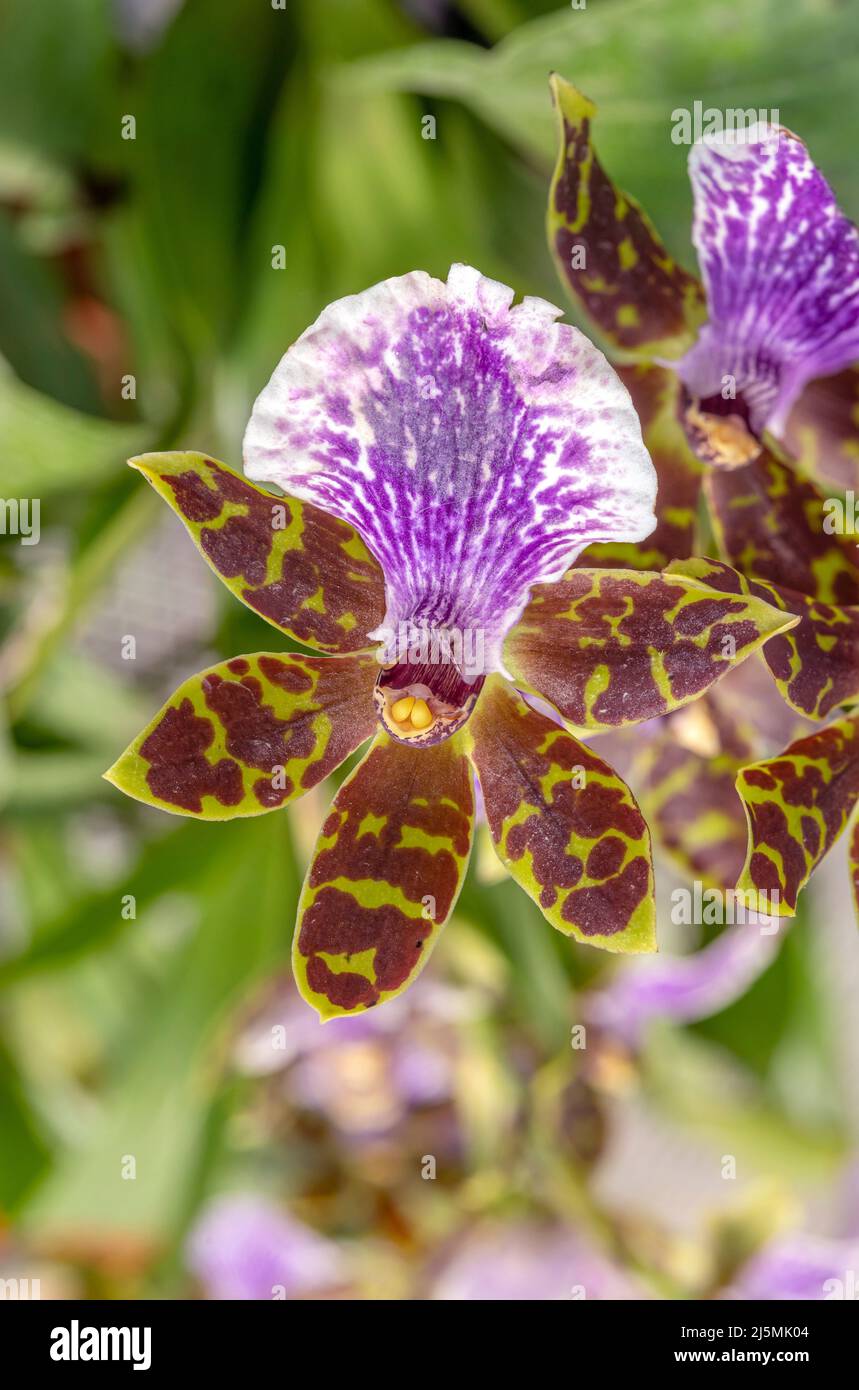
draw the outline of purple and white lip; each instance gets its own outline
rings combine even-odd
[[[381,669],[378,700],[381,720],[394,737],[404,736],[389,710],[398,700],[423,699],[435,713],[431,727],[405,730],[405,740],[437,741],[462,726],[486,673],[503,670],[501,647],[535,584],[558,580],[586,546],[596,541],[641,541],[653,530],[656,477],[629,394],[604,357],[577,328],[556,322],[562,311],[538,298],[513,305],[513,290],[464,265],[454,265],[445,283],[417,270],[331,304],[285,355],[256,401],[244,440],[245,472],[254,480],[274,484],[352,524],[380,564],[385,575],[387,611],[373,641],[405,628],[443,635],[480,633],[480,659],[456,664],[458,685],[445,659],[434,673],[398,654],[396,678]]]
[[[764,432],[781,437],[792,407],[809,381],[834,374],[859,360],[859,230],[838,208],[835,195],[798,137],[783,127],[759,122],[748,129],[709,136],[691,148],[689,163],[695,206],[693,236],[707,296],[708,318],[692,348],[680,359],[666,364],[678,372],[686,390],[684,421],[692,446],[703,461],[729,467],[751,462],[759,453]]]

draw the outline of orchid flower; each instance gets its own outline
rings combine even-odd
[[[204,1208],[187,1241],[186,1256],[188,1267],[201,1284],[208,1298],[219,1301],[295,1299],[330,1295],[349,1283],[341,1248],[302,1223],[270,1199],[247,1193],[219,1195]]]
[[[522,1219],[503,1225],[486,1220],[461,1237],[440,1269],[428,1295],[435,1301],[543,1301],[592,1300],[628,1301],[651,1297],[649,1289],[579,1230],[567,1225],[546,1225],[533,1220]]]
[[[240,1072],[256,1076],[287,1072],[286,1086],[281,1079],[277,1094],[286,1096],[293,1105],[325,1116],[344,1142],[374,1144],[380,1136],[394,1133],[414,1111],[450,1102],[455,1092],[459,1025],[480,1017],[477,1003],[462,991],[426,979],[382,1010],[367,1011],[341,1020],[335,1029],[320,1029],[314,1016],[299,995],[291,979],[283,984],[242,1031],[233,1057]],[[442,1142],[448,1128],[436,1117],[433,1142]],[[274,1030],[280,1030],[278,1048],[272,1046]]]
[[[637,203],[615,189],[596,158],[589,134],[596,106],[569,84],[554,75],[552,89],[558,115],[561,149],[550,196],[548,233],[559,271],[595,328],[627,358],[672,367],[681,385],[677,414],[695,454],[704,463],[732,469],[760,457],[767,434],[793,451],[814,407],[804,407],[798,428],[789,423],[806,387],[859,364],[859,230],[838,208],[836,197],[799,138],[783,127],[759,121],[745,129],[705,135],[690,150],[689,170],[694,200],[693,239],[704,285],[673,261]],[[853,372],[853,401],[839,397],[814,423],[842,437],[856,436],[851,414],[859,398],[859,370]],[[818,385],[814,399],[821,403],[825,392]]]
[[[655,949],[651,849],[647,826],[628,786],[571,731],[632,725],[686,704],[794,619],[741,588],[738,574],[712,561],[707,570],[726,591],[694,576],[569,567],[594,542],[642,540],[654,525],[655,476],[630,396],[598,350],[548,303],[530,297],[513,307],[513,290],[456,265],[444,283],[416,271],[329,306],[286,354],[256,402],[245,438],[245,474],[283,490],[275,496],[202,454],[150,454],[131,461],[180,516],[205,558],[234,594],[274,626],[322,655],[266,651],[223,661],[185,682],[106,775],[122,791],[165,810],[215,821],[269,812],[313,788],[370,738],[372,746],[335,795],[300,896],[293,960],[300,991],[324,1018],[363,1010],[398,994],[421,970],[458,896],[472,841],[475,770],[494,844],[503,864],[561,932],[610,951],[643,952]],[[556,717],[536,711],[524,696],[542,695]]]
[[[693,233],[704,286],[671,259],[642,210],[610,182],[590,143],[595,106],[557,76],[552,81],[561,145],[549,199],[548,236],[562,277],[588,320],[629,364],[621,371],[633,394],[659,478],[658,525],[646,547],[598,548],[583,555],[582,564],[628,563],[698,578],[726,591],[755,595],[794,615],[798,623],[767,642],[762,653],[781,695],[798,715],[834,722],[743,777],[737,785],[752,827],[741,887],[780,890],[783,912],[794,912],[798,890],[850,819],[859,800],[859,747],[854,710],[859,703],[859,559],[854,539],[833,532],[822,493],[790,464],[795,454],[803,469],[845,485],[856,482],[859,333],[859,232],[838,209],[835,196],[795,134],[760,122],[744,132],[705,137],[689,154],[695,209]],[[691,559],[701,477],[722,559],[734,568],[727,582],[707,562]],[[859,857],[859,829],[853,828],[853,862]]]

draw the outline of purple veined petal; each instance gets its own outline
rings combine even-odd
[[[532,584],[559,578],[588,543],[598,540],[642,540],[653,530],[656,477],[629,394],[603,356],[577,329],[555,321],[562,311],[534,297],[512,307],[513,291],[466,266],[454,265],[445,284],[418,270],[331,304],[284,356],[256,403],[243,443],[248,477],[276,484],[352,523],[384,569],[388,608],[383,626],[371,635],[393,646],[414,633],[459,634],[463,659],[457,663],[469,685],[489,670],[501,669],[501,639],[521,613]]]
[[[203,1286],[208,1297],[215,1300],[267,1300],[299,1297],[343,1285],[346,1279],[344,1256],[338,1247],[289,1215],[278,1205],[248,1193],[223,1196],[210,1203],[190,1234],[186,1255],[188,1267]]]
[[[430,1298],[439,1301],[560,1301],[577,1299],[622,1300],[647,1298],[647,1291],[578,1232],[568,1229],[549,1229],[528,1222],[507,1226],[485,1226],[467,1235],[439,1272],[430,1291]]]
[[[782,127],[759,123],[742,131],[707,137],[690,150],[690,171],[695,203],[693,236],[707,292],[709,318],[692,349],[674,365],[692,397],[715,415],[738,415],[757,438],[766,428],[778,437],[783,431],[791,408],[808,381],[837,372],[859,359],[859,230],[839,211],[834,194],[800,139]],[[726,377],[734,379],[737,399],[725,398]]]
[[[622,964],[606,988],[591,995],[587,1006],[590,1022],[611,1032],[631,1048],[638,1047],[647,1023],[660,1018],[683,1023],[714,1015],[743,995],[774,959],[786,928],[774,921],[770,924],[746,923],[727,927],[715,941],[698,951],[684,956],[661,955]]]
[[[742,1268],[721,1297],[728,1299],[748,1301],[769,1300],[794,1300],[805,1301],[855,1299],[859,1290],[859,1240],[833,1239],[797,1233],[774,1239],[754,1255]]]

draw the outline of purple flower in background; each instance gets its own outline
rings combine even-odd
[[[800,139],[780,126],[759,123],[749,129],[708,136],[692,148],[689,165],[695,203],[693,235],[706,292],[708,318],[692,348],[679,360],[664,363],[676,369],[691,399],[685,418],[692,445],[705,461],[744,463],[756,456],[763,431],[782,437],[793,406],[809,381],[832,375],[859,360],[859,230],[838,208],[834,194]]]
[[[660,479],[659,528],[650,542],[669,560],[691,554],[699,471],[691,454],[720,470],[773,463],[765,435],[773,436],[811,472],[849,487],[856,478],[855,414],[859,391],[859,231],[838,208],[833,191],[798,137],[778,124],[762,121],[705,135],[690,150],[689,167],[694,199],[693,236],[701,272],[701,282],[673,259],[641,206],[615,185],[599,160],[592,136],[598,109],[586,95],[556,74],[550,80],[558,121],[558,158],[549,196],[548,235],[558,271],[584,315],[623,362],[637,364],[623,373],[639,409]]]
[[[859,1187],[859,1162],[855,1157],[847,1164],[838,1188],[830,1234],[796,1231],[774,1237],[751,1257],[735,1275],[721,1297],[734,1300],[841,1300],[854,1301],[859,1299],[859,1210],[855,1204]]]
[[[299,1106],[325,1115],[333,1126],[353,1141],[373,1140],[394,1130],[413,1110],[450,1101],[454,1093],[457,1050],[457,1023],[477,1016],[477,1002],[465,993],[423,980],[409,994],[393,1001],[388,1009],[339,1020],[322,1030],[290,982],[243,1031],[235,1051],[236,1062],[245,1072],[258,1075],[283,1070],[287,1073],[289,1098]]]
[[[290,1299],[328,1291],[345,1283],[344,1262],[339,1248],[299,1222],[274,1203],[247,1193],[216,1198],[204,1211],[188,1240],[187,1265],[202,1285],[208,1297],[215,1300],[255,1300]]]
[[[743,994],[771,963],[781,944],[784,928],[774,922],[764,930],[759,923],[746,923],[727,928],[714,942],[685,957],[665,955],[621,965],[608,985],[588,997],[588,1019],[632,1049],[638,1049],[647,1024],[657,1018],[683,1023],[714,1015]]]
[[[512,1225],[481,1227],[466,1236],[434,1279],[430,1294],[431,1299],[449,1301],[510,1301],[623,1300],[647,1298],[647,1290],[572,1229],[526,1222]]]
[[[768,1300],[855,1300],[859,1295],[859,1240],[828,1238],[796,1233],[775,1239],[761,1249],[744,1265],[722,1297],[745,1301]]]

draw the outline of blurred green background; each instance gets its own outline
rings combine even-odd
[[[524,292],[563,302],[544,242],[543,217],[554,138],[546,76],[556,68],[599,102],[598,148],[617,181],[645,205],[673,251],[693,267],[685,151],[670,142],[671,110],[692,105],[772,108],[805,139],[851,216],[859,214],[856,149],[859,6],[834,0],[590,0],[583,10],[548,0],[287,0],[277,9],[267,0],[2,0],[0,7],[0,497],[41,499],[39,545],[0,537],[0,1271],[43,1277],[43,1292],[187,1296],[197,1289],[182,1251],[210,1196],[227,1188],[267,1193],[353,1253],[351,1284],[365,1296],[411,1297],[440,1249],[473,1223],[534,1213],[588,1226],[663,1293],[706,1288],[740,1208],[760,1232],[835,1183],[859,1126],[859,1049],[847,988],[857,975],[845,894],[826,867],[776,962],[743,999],[706,1024],[656,1031],[632,1078],[579,1087],[569,1036],[580,992],[613,965],[561,939],[481,852],[429,974],[468,1002],[444,1023],[442,1050],[457,1052],[449,1095],[357,1148],[319,1099],[296,1094],[287,1071],[274,1088],[237,1061],[236,1041],[260,993],[287,972],[296,896],[325,798],[245,824],[197,826],[128,803],[99,776],[183,676],[221,657],[272,645],[273,634],[219,588],[180,528],[123,460],[146,448],[200,448],[236,467],[251,403],[285,349],[329,301],[418,266],[444,278],[451,261],[465,261]],[[741,1154],[743,1193],[712,1182],[676,1231],[648,1185],[659,1167],[676,1192],[725,1152]],[[667,1135],[655,1158],[613,1158],[608,1196],[592,1180],[607,1126],[633,1123],[642,1109]],[[447,1179],[422,1183],[419,1162],[456,1125]],[[345,1066],[340,1102],[370,1084]],[[136,637],[136,660],[121,659],[124,636]]]

